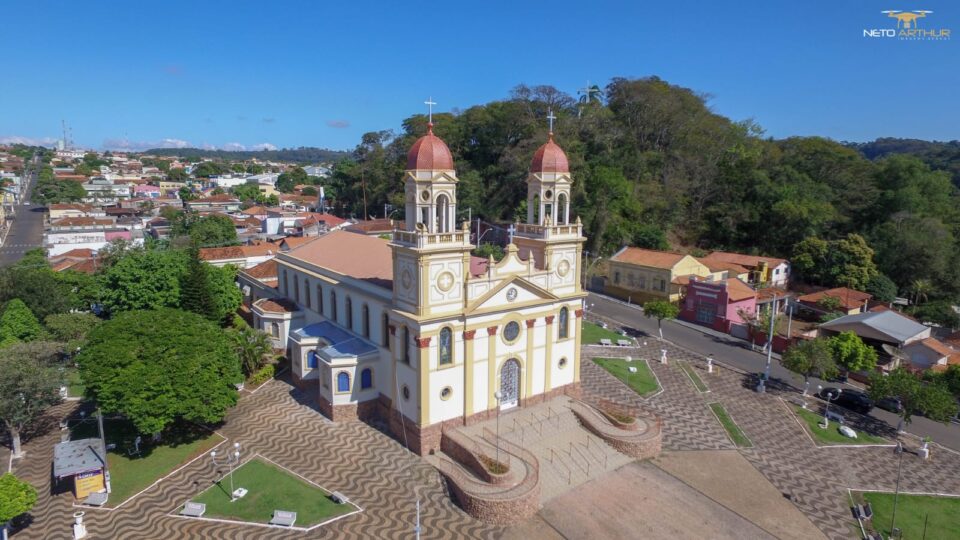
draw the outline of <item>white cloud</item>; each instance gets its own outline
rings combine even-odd
[[[190,146],[189,142],[184,140],[172,138],[165,138],[158,141],[134,141],[124,138],[115,138],[113,139],[107,139],[103,141],[102,148],[110,150],[133,151],[141,151],[156,148],[185,148]]]
[[[233,142],[222,145],[221,149],[227,151],[241,151],[246,150],[245,145],[239,143]]]
[[[51,137],[33,138],[13,135],[11,136],[0,136],[0,144],[6,145],[17,144],[22,144],[30,146],[55,146],[59,139]]]
[[[251,150],[276,150],[277,148],[276,146],[270,143],[263,143],[257,144],[250,147]]]

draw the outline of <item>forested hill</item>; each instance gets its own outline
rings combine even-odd
[[[237,151],[213,150],[194,148],[165,148],[146,150],[143,154],[162,156],[177,156],[185,158],[214,158],[232,161],[241,161],[255,158],[264,161],[270,161],[291,162],[307,164],[326,162],[335,162],[350,156],[350,152],[339,151],[312,147],[301,147],[294,149],[263,150],[255,151]]]
[[[568,155],[574,180],[573,208],[584,224],[590,253],[608,255],[624,244],[691,251],[725,249],[790,257],[800,278],[825,285],[843,284],[859,288],[886,275],[885,287],[904,294],[916,288],[932,300],[956,299],[960,290],[954,271],[960,264],[960,198],[948,172],[931,168],[926,155],[895,154],[869,159],[858,149],[819,136],[770,140],[753,121],[734,121],[713,112],[700,93],[653,77],[641,79],[615,79],[603,89],[596,88],[584,103],[550,86],[518,86],[506,99],[471,107],[453,114],[434,114],[435,133],[446,141],[457,163],[459,211],[493,220],[512,220],[525,215],[526,180],[532,155],[547,139],[547,110],[556,114],[555,139]],[[364,134],[351,159],[337,165],[326,193],[343,215],[382,215],[386,202],[393,205],[396,218],[403,213],[402,177],[407,149],[427,130],[425,114],[406,118],[399,133],[383,131]]]
[[[955,140],[947,142],[929,141],[915,139],[881,138],[874,141],[865,143],[847,143],[852,147],[857,149],[867,158],[872,160],[879,159],[894,154],[907,154],[919,157],[934,169],[950,171],[954,184],[960,187],[960,141]]]

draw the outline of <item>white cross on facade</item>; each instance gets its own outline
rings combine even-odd
[[[508,229],[509,239],[509,243],[513,244],[513,241],[514,235],[516,231],[516,227],[512,224],[511,224]]]
[[[445,273],[440,277],[439,284],[441,289],[446,290],[450,288],[453,280],[449,273]]]
[[[428,116],[429,120],[428,120],[432,125],[432,107],[438,103],[432,101],[432,96],[427,99],[428,100],[423,103],[427,105],[428,105]]]
[[[547,117],[549,124],[549,132],[553,134],[553,123],[556,118],[553,114],[552,112],[552,108],[548,109],[548,113]]]

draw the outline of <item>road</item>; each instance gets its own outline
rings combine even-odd
[[[766,355],[750,350],[749,344],[730,336],[709,334],[674,321],[664,321],[663,326],[664,339],[704,356],[711,356],[717,361],[750,372],[762,372],[766,364]],[[610,319],[638,332],[642,336],[657,339],[657,321],[644,316],[641,310],[636,305],[627,305],[604,296],[590,293],[587,299],[588,312]],[[960,451],[960,426],[953,424],[945,425],[915,415],[906,431],[921,437],[928,436],[944,446]],[[788,383],[799,390],[803,389],[803,378],[787,370],[774,358],[771,367],[771,378],[776,378]],[[900,416],[875,407],[870,416],[896,427]],[[811,379],[810,387],[815,393],[817,385],[855,387]]]
[[[25,171],[24,175],[25,189],[21,200],[24,204],[14,205],[14,217],[11,223],[11,228],[3,244],[0,248],[0,267],[6,266],[19,261],[28,250],[42,246],[43,238],[45,212],[43,207],[29,204],[32,189],[36,181],[39,160],[34,156],[33,165],[29,171]]]

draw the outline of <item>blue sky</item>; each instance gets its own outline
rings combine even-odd
[[[52,140],[60,136],[60,120],[66,119],[78,144],[92,148],[190,145],[219,147],[306,146],[351,149],[363,132],[398,127],[404,117],[426,110],[422,102],[432,94],[441,112],[505,98],[516,84],[551,84],[573,95],[589,81],[605,85],[611,78],[655,76],[711,95],[710,104],[717,112],[738,120],[752,117],[773,137],[817,134],[840,140],[868,140],[883,136],[947,140],[960,138],[960,107],[956,106],[960,77],[960,5],[949,1],[857,0],[610,2],[529,2],[525,1],[417,2],[164,1],[148,7],[143,2],[52,2],[15,0],[5,4],[0,40],[5,75],[0,83],[0,139]],[[864,28],[892,28],[896,21],[879,13],[889,9],[933,10],[920,27],[953,29],[952,41],[905,41],[862,37]]]

